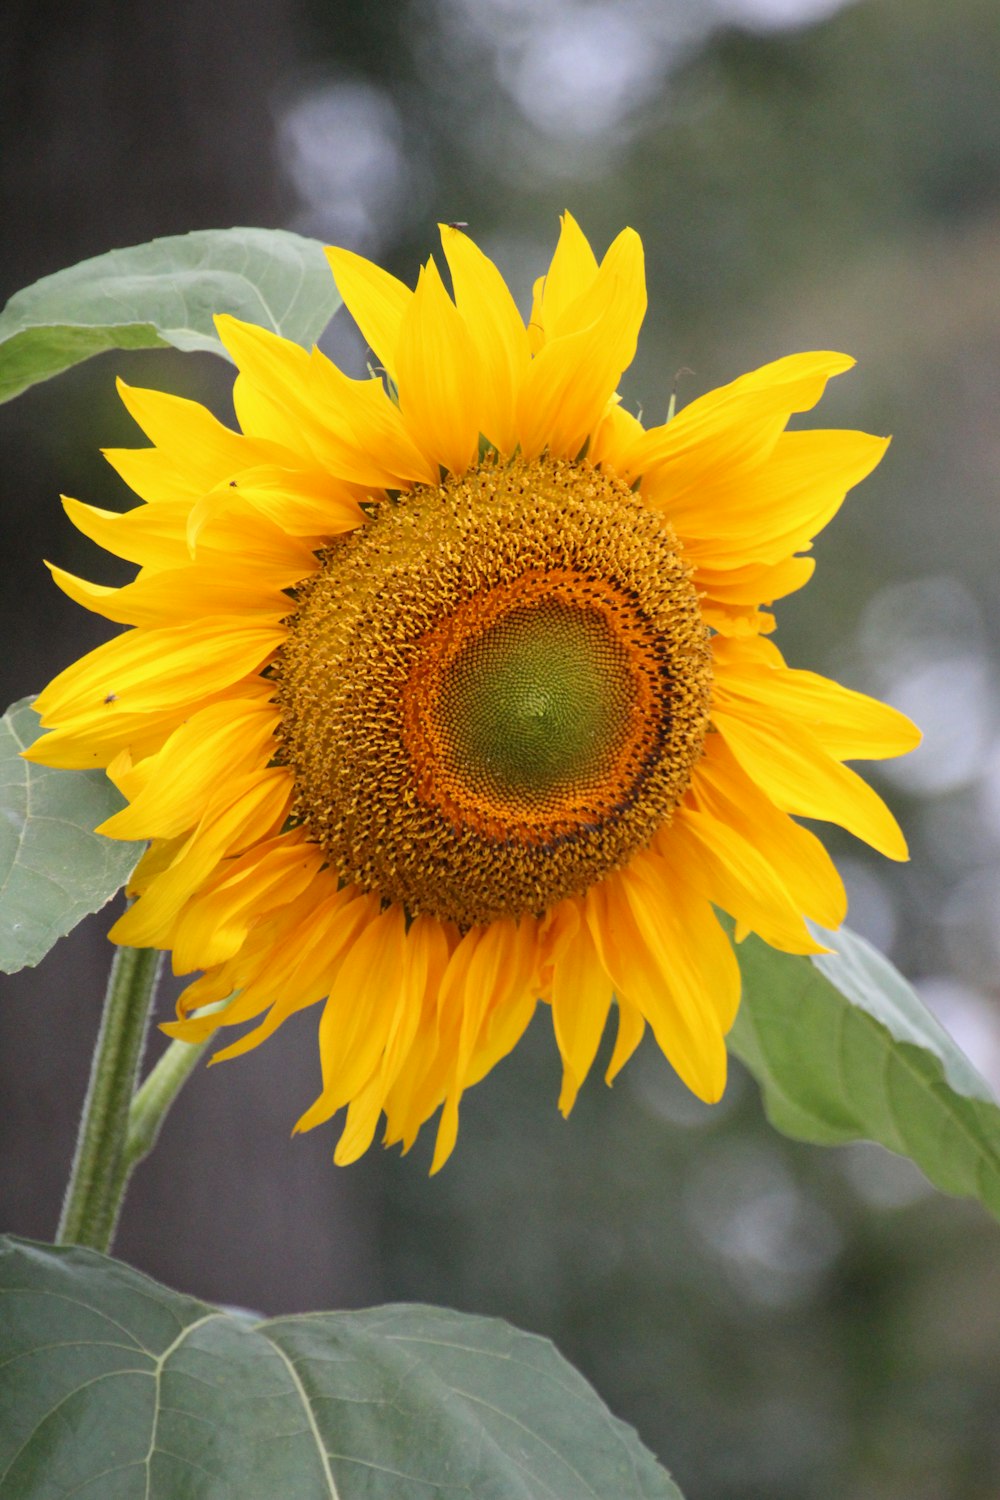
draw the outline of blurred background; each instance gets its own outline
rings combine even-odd
[[[465,220],[525,300],[555,241],[558,211],[570,206],[600,252],[625,222],[643,234],[651,312],[624,399],[659,421],[676,385],[681,403],[761,362],[804,347],[848,349],[860,366],[832,387],[815,422],[895,434],[888,458],[821,538],[815,582],[779,608],[779,641],[790,660],[892,700],[924,726],[922,750],[871,775],[911,837],[912,865],[881,864],[845,838],[835,845],[851,894],[851,922],[892,956],[994,1084],[1000,1084],[1000,503],[1000,10],[986,0],[430,0],[364,5],[354,0],[176,0],[175,4],[9,0],[0,27],[0,296],[80,258],[163,234],[242,223],[289,227],[375,256],[411,283],[441,220]],[[523,1046],[465,1101],[459,1150],[440,1177],[428,1179],[430,1138],[405,1159],[376,1150],[347,1172],[332,1167],[332,1130],[290,1140],[289,1127],[319,1087],[313,1014],[302,1014],[250,1057],[194,1077],[127,1201],[118,1253],[181,1290],[270,1312],[420,1298],[500,1316],[552,1337],[672,1470],[690,1500],[994,1500],[1000,1490],[1000,1237],[981,1210],[935,1196],[910,1165],[866,1144],[826,1152],[781,1140],[765,1125],[754,1085],[737,1069],[723,1103],[710,1111],[686,1096],[655,1049],[644,1046],[610,1093],[594,1074],[568,1124],[557,1115],[558,1067],[546,1014]],[[37,688],[110,628],[67,602],[46,579],[42,556],[110,583],[127,576],[70,530],[57,501],[61,491],[110,508],[130,501],[97,448],[143,442],[116,401],[113,376],[174,389],[229,414],[227,369],[209,356],[107,355],[2,407],[3,703]],[[39,968],[3,982],[0,1213],[5,1229],[50,1239],[67,1173],[107,966],[106,911],[60,944]],[[365,354],[349,325],[333,327],[328,348],[358,374]]]

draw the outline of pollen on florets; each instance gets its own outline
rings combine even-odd
[[[280,755],[296,779],[295,811],[345,881],[464,928],[505,916],[538,914],[618,868],[668,819],[688,786],[707,728],[712,657],[696,594],[672,528],[618,479],[586,464],[544,459],[485,462],[464,477],[419,489],[380,507],[371,522],[327,548],[317,574],[302,587],[276,667]]]

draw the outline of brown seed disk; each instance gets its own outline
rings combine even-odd
[[[504,916],[538,914],[623,865],[671,815],[690,781],[708,726],[712,656],[697,597],[673,530],[622,482],[598,469],[547,458],[485,463],[465,477],[414,491],[379,508],[372,521],[327,548],[317,574],[302,586],[276,666],[281,758],[296,778],[296,813],[342,877],[418,914],[427,913],[465,928]]]

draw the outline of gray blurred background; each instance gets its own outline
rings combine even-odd
[[[891,954],[993,1082],[1000,1083],[1000,612],[997,608],[1000,302],[1000,8],[986,0],[430,0],[364,5],[344,0],[179,0],[173,5],[8,0],[0,27],[0,296],[86,255],[188,229],[246,223],[289,227],[366,252],[408,279],[436,244],[435,221],[463,219],[525,298],[554,243],[559,210],[571,207],[600,252],[624,222],[641,231],[648,255],[651,313],[624,396],[659,421],[676,380],[682,402],[760,362],[803,347],[845,348],[860,359],[811,420],[895,434],[889,456],[821,539],[816,580],[778,610],[787,657],[889,698],[924,725],[924,748],[872,777],[903,819],[915,857],[908,868],[880,863],[846,838],[835,843],[851,893],[851,923]],[[459,1150],[440,1178],[428,1179],[429,1139],[404,1160],[376,1149],[347,1172],[333,1168],[331,1129],[289,1140],[290,1125],[319,1089],[314,1013],[303,1013],[250,1057],[195,1076],[128,1199],[118,1253],[171,1284],[204,1297],[272,1311],[416,1298],[499,1315],[551,1336],[674,1471],[689,1500],[994,1500],[1000,1490],[1000,1237],[981,1210],[935,1196],[909,1165],[867,1145],[822,1152],[780,1140],[764,1123],[754,1085],[737,1071],[723,1103],[710,1111],[684,1094],[653,1047],[643,1047],[611,1093],[594,1075],[568,1124],[557,1115],[558,1068],[548,1020],[465,1102]],[[228,414],[227,371],[208,356],[108,355],[0,409],[5,561],[3,703],[35,689],[107,632],[48,583],[42,556],[111,583],[128,575],[72,532],[57,503],[60,490],[112,508],[129,502],[97,447],[142,442],[115,398],[113,376],[170,387]],[[62,942],[39,969],[3,982],[0,1204],[4,1228],[48,1239],[54,1230],[107,969],[107,911]],[[333,329],[328,347],[357,373],[364,353],[348,326]]]

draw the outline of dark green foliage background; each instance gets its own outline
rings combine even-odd
[[[816,421],[895,433],[889,457],[819,543],[816,581],[778,611],[788,657],[871,691],[890,691],[872,622],[894,614],[887,586],[910,585],[913,660],[929,649],[920,621],[949,619],[983,664],[983,696],[995,693],[1000,627],[993,604],[1000,535],[996,456],[1000,299],[1000,18],[993,0],[862,0],[802,30],[708,28],[725,7],[678,1],[642,11],[656,82],[635,95],[612,143],[531,123],[509,90],[518,59],[489,36],[514,36],[527,11],[572,26],[571,8],[440,0],[363,7],[338,0],[226,0],[212,6],[132,6],[127,27],[112,0],[66,7],[22,0],[10,9],[0,70],[0,296],[92,253],[184,230],[254,222],[324,236],[332,206],[295,188],[285,132],[302,96],[322,84],[366,84],[393,109],[402,175],[376,229],[376,253],[408,280],[434,244],[436,218],[467,220],[525,292],[568,205],[601,249],[625,221],[642,232],[649,261],[651,315],[625,399],[659,418],[677,378],[681,400],[795,347],[847,347],[860,369],[836,383]],[[654,1050],[645,1046],[610,1094],[595,1075],[567,1125],[554,1111],[559,1076],[544,1016],[516,1055],[465,1102],[459,1151],[442,1176],[428,1181],[429,1143],[335,1172],[329,1131],[289,1141],[288,1128],[319,1086],[312,1016],[304,1016],[250,1058],[195,1077],[127,1204],[119,1253],[184,1292],[274,1313],[417,1297],[503,1317],[553,1338],[670,1467],[689,1500],[992,1500],[1000,1487],[1000,1262],[995,1227],[980,1209],[926,1192],[916,1174],[873,1147],[800,1147],[775,1136],[738,1067],[722,1107],[706,1111],[683,1094]],[[56,500],[60,489],[103,506],[129,503],[96,449],[137,439],[113,392],[113,376],[170,387],[227,411],[226,372],[205,355],[109,354],[0,410],[3,552],[17,584],[3,591],[3,705],[31,691],[106,632],[55,592],[39,564],[42,555],[111,583],[128,575],[71,534]],[[987,1051],[998,1000],[995,904],[1000,862],[987,735],[975,766],[934,798],[882,781],[913,842],[913,865],[887,870],[843,842],[855,896],[851,920],[891,943],[893,959],[917,981],[953,972],[979,997]],[[44,1239],[53,1233],[106,970],[104,912],[33,971],[4,982],[0,1202],[5,1228]],[[666,13],[690,38],[682,59],[657,52]],[[359,365],[364,352],[338,332],[331,346]]]

